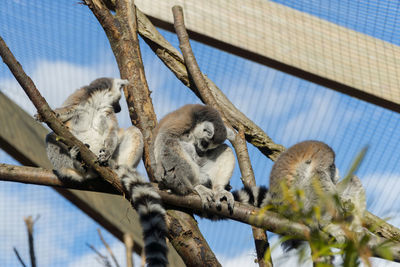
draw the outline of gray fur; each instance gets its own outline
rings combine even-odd
[[[304,141],[293,146],[281,154],[274,164],[271,171],[270,177],[269,192],[265,194],[266,189],[262,187],[245,188],[234,192],[235,200],[257,206],[263,207],[270,204],[277,209],[282,206],[290,207],[288,200],[283,196],[282,183],[286,186],[289,192],[293,192],[297,190],[303,191],[305,195],[303,202],[304,206],[302,212],[309,213],[314,206],[318,206],[322,213],[320,218],[316,224],[310,225],[310,227],[322,230],[334,237],[338,243],[345,242],[345,235],[340,225],[335,223],[334,219],[349,212],[353,217],[349,225],[351,230],[358,232],[365,231],[362,227],[362,219],[366,210],[365,193],[360,180],[355,176],[347,181],[342,181],[338,183],[339,178],[338,171],[335,165],[335,152],[327,145],[318,141]],[[282,245],[287,249],[298,247],[300,243],[296,240],[290,240]],[[290,208],[283,211],[283,215],[290,217],[294,214]],[[337,194],[340,199],[340,205],[335,204],[332,197]],[[314,181],[322,192],[323,197],[317,192]]]
[[[115,113],[120,111],[119,101],[121,97],[121,89],[123,85],[128,84],[128,80],[101,78],[94,81],[89,85],[77,90],[69,96],[61,107],[55,110],[57,115],[75,136],[88,146],[91,151],[96,155],[100,164],[110,166],[117,174],[125,188],[131,196],[134,206],[139,214],[141,224],[145,230],[143,234],[145,245],[146,259],[149,266],[166,266],[168,262],[167,257],[167,249],[165,237],[167,231],[164,217],[165,213],[160,197],[153,187],[148,183],[137,173],[136,168],[141,158],[143,150],[143,138],[141,132],[134,125],[125,130],[119,128]],[[92,178],[97,178],[96,173],[82,164],[77,147],[69,148],[59,141],[54,133],[49,133],[46,138],[46,146],[47,154],[55,169],[55,173],[62,179],[69,181],[82,182]]]
[[[194,192],[200,195],[204,207],[209,207],[212,205],[221,206],[221,200],[226,199],[229,207],[232,211],[234,202],[232,194],[224,189],[231,179],[235,163],[235,159],[232,150],[227,145],[223,144],[227,137],[228,132],[218,112],[211,107],[197,104],[195,105],[187,105],[165,116],[154,130],[150,151],[156,178],[159,180],[160,187],[168,189],[180,195],[185,195]],[[231,130],[230,136],[234,135]]]

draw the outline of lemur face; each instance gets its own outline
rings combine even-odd
[[[194,144],[196,151],[200,156],[207,151],[213,149],[219,145],[220,144],[215,144],[212,139],[214,135],[214,127],[213,123],[207,121],[197,124],[196,126],[193,130]]]
[[[112,102],[112,105],[115,113],[117,113],[121,111],[121,107],[119,103],[119,101],[121,97],[121,90],[123,87],[123,86],[128,84],[129,82],[128,80],[122,79],[114,79],[112,88],[110,90]]]

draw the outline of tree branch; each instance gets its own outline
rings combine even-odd
[[[133,256],[132,254],[134,243],[133,239],[131,235],[127,233],[125,233],[123,237],[125,247],[126,251],[126,266],[129,267],[134,267],[133,260]]]
[[[116,267],[119,267],[119,264],[112,250],[108,244],[103,237],[101,233],[101,230],[99,229],[97,229],[99,237],[100,237],[101,241],[106,248],[112,259],[113,260]]]
[[[303,224],[291,221],[272,211],[261,211],[251,206],[236,202],[233,214],[230,214],[226,204],[223,204],[222,209],[218,211],[214,206],[208,211],[212,214],[222,218],[226,218],[241,222],[279,234],[291,236],[295,238],[305,240],[310,234],[310,229]],[[14,181],[12,177],[19,177],[14,182],[30,183],[35,180],[34,184],[41,185],[55,186],[73,189],[85,190],[82,188],[74,188],[62,182],[49,170],[38,168],[0,164],[0,180],[9,181]],[[372,220],[368,224],[372,226],[371,232],[382,238],[379,243],[370,245],[372,250],[383,242],[393,241],[391,250],[394,261],[400,261],[400,245],[396,239],[391,239],[397,235],[389,234],[389,229],[393,229],[396,233],[400,230],[375,216],[366,215],[366,219]],[[203,212],[202,204],[199,196],[194,194],[183,197],[163,191],[158,190],[164,204],[179,209],[190,210],[198,214]],[[30,170],[38,169],[33,180],[30,176]],[[321,231],[320,236],[323,240],[328,241],[329,237]],[[106,193],[116,194],[120,193],[111,190]],[[184,236],[185,231],[183,231],[181,241],[185,241]],[[382,255],[374,254],[374,256],[382,258]],[[174,220],[174,217],[169,217],[169,220]],[[188,237],[189,240],[194,238]]]
[[[238,130],[241,124],[244,128],[246,140],[258,148],[264,155],[273,160],[275,160],[280,153],[284,151],[284,147],[274,143],[270,137],[258,126],[248,118],[229,101],[229,100],[221,91],[207,76],[203,74],[205,80],[209,88],[211,93],[232,126]],[[182,55],[161,35],[147,17],[138,9],[136,9],[138,24],[138,32],[145,41],[166,66],[171,70],[180,81],[190,89],[204,102],[206,101],[201,96],[196,86],[189,77]]]
[[[20,255],[17,249],[14,247],[13,250],[18,260],[21,264],[23,267],[26,267],[26,265]]]
[[[144,151],[143,158],[148,175],[152,179],[153,175],[150,162],[149,151],[149,146],[152,135],[152,131],[157,122],[150,96],[150,92],[145,77],[139,46],[137,34],[137,25],[136,12],[133,0],[107,1],[109,5],[115,7],[115,16],[112,15],[102,1],[86,0],[85,1],[102,26],[108,38],[120,71],[121,77],[130,81],[129,85],[124,90],[132,122],[135,125],[141,130],[144,137]],[[169,232],[169,239],[175,248],[187,265],[199,266],[205,263],[219,266],[217,259],[205,240],[191,215],[178,211],[167,211],[166,219]],[[197,241],[183,245],[178,241],[183,235]]]
[[[182,52],[186,66],[204,102],[213,107],[219,110],[225,122],[227,118],[223,115],[225,110],[222,110],[211,93],[195,58],[189,41],[189,37],[184,24],[183,9],[179,6],[174,6],[172,10],[174,18],[174,27],[178,37],[180,45],[179,46]],[[243,126],[239,125],[239,133],[236,138],[232,143],[234,145],[242,176],[242,181],[245,186],[255,186],[256,184],[254,174],[249,157],[243,129]],[[252,227],[253,235],[255,242],[257,257],[257,261],[260,267],[268,266],[272,266],[272,261],[265,262],[264,257],[266,250],[269,246],[267,236],[263,229]]]
[[[106,267],[111,267],[111,264],[107,256],[106,256],[102,254],[92,245],[88,243],[85,244],[91,249],[91,250],[97,254],[102,264]]]
[[[256,186],[256,182],[254,173],[249,156],[243,128],[244,127],[240,127],[235,139],[232,143],[235,149],[240,170],[242,175],[241,179],[244,185],[248,187],[252,187]],[[265,258],[265,254],[270,247],[267,235],[264,229],[260,228],[253,227],[252,228],[253,236],[255,243],[257,257],[257,261],[260,267],[273,266],[271,257]]]
[[[82,159],[88,166],[94,170],[105,180],[111,184],[119,191],[122,193],[123,189],[115,173],[108,168],[100,166],[95,155],[79,140],[69,132],[67,128],[63,125],[49,106],[45,99],[41,96],[35,85],[28,75],[27,76],[22,67],[13,55],[2,38],[0,36],[0,55],[7,66],[37,109],[40,116],[53,131],[62,138],[63,142],[69,147],[78,146]]]
[[[24,221],[26,225],[28,235],[29,251],[30,256],[31,264],[32,267],[36,267],[36,260],[34,246],[33,230],[34,222],[37,220],[33,221],[32,216],[29,216],[24,218]]]

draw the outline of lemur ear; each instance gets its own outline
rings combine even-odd
[[[203,123],[203,128],[204,126],[203,130],[206,131],[207,131],[208,135],[210,138],[214,136],[214,127],[213,123],[209,122],[208,123],[207,121]]]
[[[130,82],[126,79],[114,79],[115,86],[116,84],[120,90],[124,85],[130,84],[128,83]]]
[[[233,142],[235,139],[236,135],[235,131],[228,127],[226,127],[227,134],[227,138],[228,140]]]

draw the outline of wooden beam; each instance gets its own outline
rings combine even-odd
[[[2,93],[0,91],[0,147],[10,155],[24,165],[31,166],[38,166],[51,169],[53,168],[47,158],[45,148],[44,138],[48,130],[36,121],[16,104]],[[137,214],[132,208],[128,201],[117,195],[102,193],[54,188],[59,193],[68,199],[123,242],[123,235],[127,233],[131,234],[134,240],[134,249],[140,256],[143,245],[142,232]],[[169,244],[169,254],[168,256],[171,266],[184,266],[183,262],[173,247]]]
[[[136,0],[136,4],[151,20],[157,26],[173,32],[173,19],[171,9],[173,5],[182,5],[185,15],[185,23],[189,31],[190,38],[245,58],[332,89],[395,111],[400,113],[400,47],[395,45],[349,29],[271,1],[261,0],[246,1],[236,0],[204,0],[200,1],[190,0],[158,0],[154,1]]]

